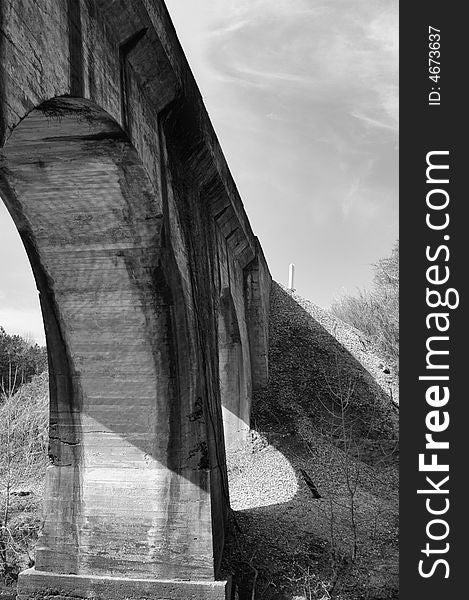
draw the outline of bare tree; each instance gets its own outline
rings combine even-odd
[[[0,472],[2,476],[0,483],[2,488],[1,495],[2,502],[0,518],[0,565],[2,573],[6,579],[9,575],[8,550],[12,536],[9,527],[10,507],[11,503],[12,471],[11,417],[10,406],[16,384],[18,372],[18,367],[16,367],[12,378],[12,364],[10,359],[9,364],[9,375],[7,383],[1,382],[1,398],[2,404],[5,410],[3,410],[4,434],[4,441],[0,437],[2,452],[4,456],[3,461],[3,467]]]

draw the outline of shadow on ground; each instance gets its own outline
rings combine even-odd
[[[231,503],[233,510],[233,527],[225,555],[225,568],[238,576],[240,600],[254,597],[269,600],[291,599],[295,597],[324,600],[328,598],[359,599],[397,598],[398,580],[398,423],[396,411],[390,396],[363,365],[286,291],[274,283],[271,300],[270,345],[270,384],[254,397],[252,421],[255,430],[249,443],[243,450],[228,457]],[[348,328],[337,320],[337,339],[347,335]]]

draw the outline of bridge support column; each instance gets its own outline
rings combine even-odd
[[[46,472],[44,519],[36,550],[35,568],[21,573],[17,592],[21,599],[72,599],[227,600],[229,590],[226,582],[215,582],[222,557],[227,494],[222,485],[224,465],[220,406],[211,392],[210,377],[199,340],[200,324],[194,316],[195,295],[184,283],[183,271],[175,257],[185,246],[174,237],[167,204],[145,170],[136,150],[118,124],[99,107],[85,100],[58,98],[30,112],[10,137],[1,155],[0,188],[25,243],[40,295],[48,348],[50,385],[49,465]]]

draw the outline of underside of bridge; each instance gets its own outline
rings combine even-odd
[[[162,0],[21,0],[0,5],[0,194],[13,218],[30,259],[41,301],[49,358],[50,390],[50,465],[47,471],[43,524],[34,567],[19,576],[19,598],[63,597],[90,598],[226,598],[230,585],[219,577],[229,499],[224,451],[240,446],[248,433],[251,393],[267,382],[267,325],[270,276],[260,245],[252,230]]]

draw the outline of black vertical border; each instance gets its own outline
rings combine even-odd
[[[442,600],[466,597],[465,580],[469,570],[468,533],[469,511],[469,426],[468,405],[469,358],[466,265],[469,261],[469,210],[468,178],[469,174],[469,117],[466,110],[469,69],[466,65],[469,57],[469,22],[464,17],[464,3],[431,0],[421,3],[400,3],[400,233],[401,278],[400,299],[401,324],[400,347],[401,404],[400,413],[401,445],[400,529],[400,600]],[[457,288],[460,296],[460,306],[454,310],[448,310],[451,324],[449,329],[450,399],[446,408],[450,414],[450,427],[439,439],[449,439],[450,449],[440,452],[440,462],[449,462],[449,512],[443,516],[451,527],[448,539],[432,543],[426,536],[426,524],[433,518],[425,508],[425,496],[417,495],[417,489],[425,487],[425,474],[418,471],[418,454],[424,451],[426,427],[424,418],[430,409],[425,400],[426,384],[417,378],[425,373],[426,361],[426,340],[430,333],[425,324],[425,317],[431,310],[426,307],[426,270],[429,265],[425,255],[427,245],[436,248],[440,243],[449,245],[450,254],[448,265],[450,269],[450,280],[446,286]],[[426,227],[426,195],[430,188],[426,181],[426,153],[435,150],[449,150],[449,185],[445,187],[450,194],[450,225],[445,232],[432,231]],[[421,552],[428,540],[436,549],[448,542],[450,546],[447,554],[434,554],[434,559],[445,558],[450,566],[449,578],[444,579],[445,569],[440,565],[432,577],[424,578],[418,574],[419,560],[427,558]],[[429,25],[441,29],[441,78],[436,84],[428,79]],[[432,87],[441,87],[441,106],[428,106],[428,95]],[[443,241],[444,234],[450,235],[450,240]],[[426,568],[433,563],[426,559]]]

